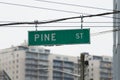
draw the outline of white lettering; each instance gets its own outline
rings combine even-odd
[[[35,34],[34,36],[34,38],[35,36],[34,41],[37,41],[38,37],[39,39],[39,34]]]
[[[50,34],[35,34],[34,36],[34,40],[35,42],[39,40],[40,41],[56,41],[56,33],[52,33]]]
[[[51,39],[52,41],[56,41],[56,37],[55,39],[56,34],[54,33],[51,34]]]
[[[83,37],[83,33],[76,33],[76,39],[82,39]]]
[[[44,39],[43,34],[40,35],[40,40],[43,41]]]
[[[50,39],[50,35],[48,34],[44,34],[44,39],[45,41],[49,41]]]

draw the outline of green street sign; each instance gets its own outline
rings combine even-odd
[[[70,44],[90,44],[90,29],[72,29],[70,30],[55,30],[41,31],[28,31],[28,44],[29,46],[38,45],[55,45]]]

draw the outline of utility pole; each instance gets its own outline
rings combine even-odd
[[[85,58],[85,54],[81,54],[81,59],[80,57],[81,63],[80,69],[81,71],[81,77],[80,75],[81,80],[85,80],[84,78],[85,74],[85,71],[84,73],[85,69],[85,60],[84,62]]]
[[[120,31],[116,31],[114,32],[113,33],[113,80],[120,80]],[[116,19],[119,18],[120,18],[120,14],[114,14],[113,17],[114,15],[113,23],[114,21],[113,26],[114,26],[113,29],[120,29],[120,25],[119,21],[120,23],[120,19]],[[113,7],[114,11],[120,11],[120,0],[113,0],[113,3],[114,7],[113,5],[114,9]]]
[[[87,71],[87,68],[89,64],[88,60],[85,60],[85,56],[86,54],[85,53],[81,53],[80,58],[80,80],[85,80],[85,76],[87,75],[85,75]]]

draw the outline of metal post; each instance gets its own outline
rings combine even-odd
[[[85,58],[85,55],[83,54],[81,54],[81,60],[80,58],[81,62],[81,80],[85,80],[84,78],[85,74],[84,76],[85,71],[84,73],[85,64],[85,60],[84,62]]]
[[[78,75],[79,75],[81,75],[80,72],[80,68],[81,64],[80,57],[78,57]],[[78,80],[82,80],[80,78],[80,76],[78,78]]]
[[[120,80],[120,31],[115,31],[113,34],[113,44],[114,42],[113,47],[113,80]],[[114,11],[119,11],[120,9],[120,3],[119,5],[120,1],[120,0],[114,0]],[[120,22],[120,19],[113,19],[114,25],[113,24],[114,27],[112,28],[117,29],[119,30],[120,28],[120,23],[117,22]],[[114,14],[114,17],[119,18],[120,18],[120,14]],[[118,26],[119,26],[119,27],[118,28]]]
[[[34,21],[36,30],[37,32],[37,26],[38,28],[37,23],[38,25],[38,20],[36,20]]]
[[[83,29],[83,14],[81,17],[81,29]]]

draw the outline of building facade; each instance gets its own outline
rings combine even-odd
[[[112,57],[108,56],[98,56],[86,54],[86,60],[90,61],[89,62],[89,65],[86,70],[86,76],[87,74],[86,78],[88,78],[85,80],[113,80],[112,71]]]
[[[11,79],[12,80],[78,80],[77,59],[76,57],[65,56],[59,55],[60,56],[56,55],[50,54],[50,50],[38,47],[29,47],[24,45],[20,45],[22,46],[13,47],[6,49],[0,51],[0,66],[1,70],[7,71],[6,72]]]
[[[79,71],[80,63],[80,59],[77,57],[68,56],[55,54],[51,54],[49,49],[45,49],[40,47],[33,47],[25,45],[19,45],[21,46],[13,47],[6,49],[0,51],[0,70],[4,70],[7,74],[8,77],[12,80],[81,80],[79,79],[81,71],[80,69]],[[112,59],[111,57],[103,56],[93,56],[85,53],[85,60],[87,60],[89,64],[87,68],[85,68],[85,80],[112,80]]]

